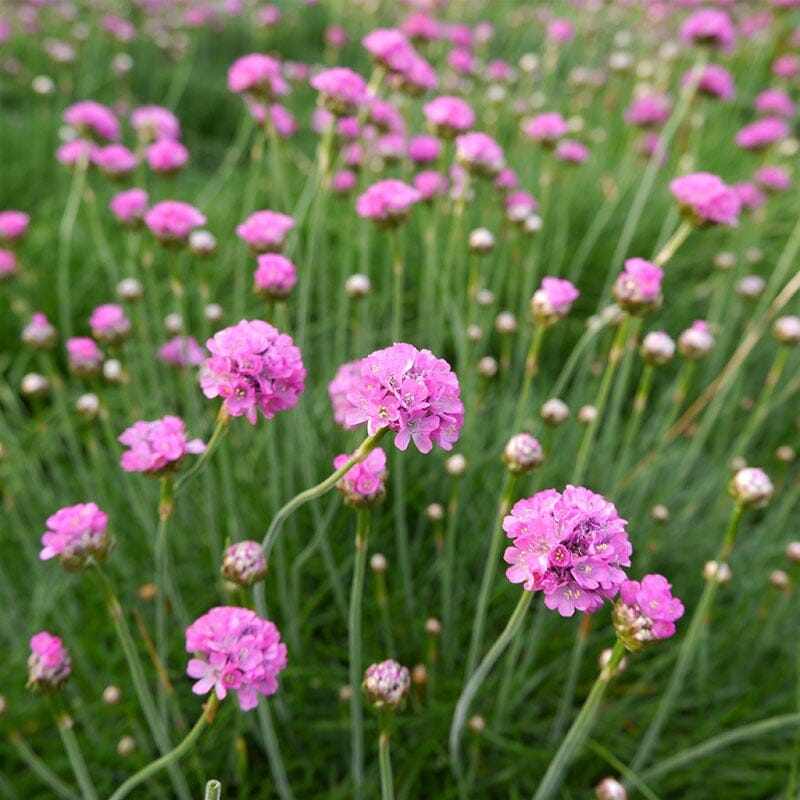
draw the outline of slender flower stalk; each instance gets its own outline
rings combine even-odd
[[[17,754],[33,775],[46,785],[53,794],[65,800],[80,800],[79,796],[75,790],[58,776],[51,769],[30,747],[18,732],[12,731],[8,737]]]
[[[390,754],[390,731],[391,717],[389,713],[383,712],[381,716],[379,743],[379,762],[381,782],[381,800],[394,800],[394,791],[393,778]]]
[[[536,324],[534,335],[529,348],[525,363],[525,369],[523,383],[518,400],[512,430],[519,430],[524,420],[528,398],[533,378],[538,373],[538,361],[542,343],[547,326],[543,324]]]
[[[166,611],[171,599],[169,592],[169,560],[167,540],[169,523],[174,509],[174,486],[173,479],[169,474],[160,478],[161,494],[158,509],[159,522],[155,542],[155,567],[157,594],[156,599],[156,650],[161,667],[168,675],[168,645]],[[158,685],[159,708],[164,726],[168,725],[167,687],[161,680]]]
[[[393,294],[392,319],[392,338],[394,342],[402,341],[403,302],[404,292],[404,262],[398,232],[395,228],[388,231],[392,254]]]
[[[624,438],[617,464],[615,482],[617,484],[629,461],[629,455],[640,430],[650,395],[655,369],[652,364],[646,364],[642,371],[634,398],[632,412],[625,431]]]
[[[73,773],[80,789],[81,797],[85,800],[97,800],[98,795],[79,744],[73,730],[73,721],[60,695],[55,695],[52,699],[52,708],[59,733]]]
[[[269,110],[265,116],[265,132],[269,147],[270,170],[273,183],[273,204],[283,208],[288,208],[288,196],[286,180],[283,167],[284,161],[281,152],[281,141]]]
[[[655,256],[652,263],[659,267],[664,266],[674,255],[677,250],[686,240],[695,227],[692,223],[687,220],[683,220],[675,232]]]
[[[224,405],[223,405],[217,415],[217,424],[205,449],[189,470],[183,473],[181,477],[176,481],[172,493],[173,499],[178,495],[188,482],[192,478],[201,471],[205,467],[227,431],[230,417]]]

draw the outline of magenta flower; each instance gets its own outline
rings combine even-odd
[[[144,142],[151,142],[165,140],[178,140],[181,134],[180,129],[180,123],[174,113],[167,109],[156,105],[148,105],[135,108],[131,113],[130,118],[131,125],[136,132],[140,140]]]
[[[637,127],[648,128],[661,127],[669,118],[672,107],[672,101],[668,96],[656,93],[648,93],[635,98],[623,115],[626,122]]]
[[[161,346],[157,352],[158,358],[172,366],[179,367],[198,366],[202,365],[207,357],[207,353],[194,337],[186,336],[176,336]]]
[[[704,357],[710,353],[715,343],[715,339],[708,323],[703,320],[695,320],[691,326],[680,334],[678,340],[678,348],[680,353],[691,360],[698,360]]]
[[[167,200],[156,204],[147,212],[144,218],[145,224],[162,244],[169,246],[180,246],[185,244],[191,231],[206,224],[206,216],[192,205],[181,201]]]
[[[756,183],[746,181],[737,183],[731,185],[730,189],[735,192],[741,204],[742,210],[750,211],[762,207],[766,202],[767,198]]]
[[[516,73],[514,67],[505,60],[495,59],[487,63],[485,71],[486,77],[490,82],[509,83],[514,81]]]
[[[470,172],[481,176],[494,177],[498,175],[505,165],[505,157],[502,147],[491,137],[484,133],[478,132],[472,132],[458,136],[455,141],[456,145],[456,160]]]
[[[69,369],[74,374],[81,377],[86,377],[96,374],[101,367],[104,357],[94,340],[88,337],[73,337],[67,340],[66,345]]]
[[[355,391],[361,379],[361,361],[353,361],[341,365],[328,386],[328,393],[332,405],[334,421],[339,425],[346,427],[346,415],[350,407],[347,397],[351,392]]]
[[[725,51],[730,51],[733,47],[736,34],[734,26],[728,14],[718,9],[700,9],[686,19],[680,29],[679,38],[684,44],[691,44],[715,46]]]
[[[0,248],[0,282],[11,278],[17,273],[17,259],[15,253],[9,250]]]
[[[393,711],[402,707],[410,690],[410,676],[407,668],[392,660],[386,661],[370,665],[365,672],[362,684],[362,688],[368,703],[375,708],[384,711]]]
[[[477,64],[475,56],[468,48],[456,47],[449,52],[447,58],[448,65],[458,74],[466,76],[474,74],[476,71]]]
[[[764,117],[744,127],[738,131],[735,138],[736,144],[744,149],[753,150],[763,149],[789,136],[791,131],[787,122],[779,117]]]
[[[253,253],[279,252],[284,248],[287,233],[294,228],[296,223],[292,217],[281,213],[268,210],[261,210],[253,213],[243,222],[236,227],[236,234],[247,243]]]
[[[281,642],[279,631],[271,621],[262,619],[249,609],[227,606],[213,608],[195,621],[186,630],[186,651],[196,655],[187,664],[187,674],[198,681],[191,687],[194,694],[202,695],[214,690],[218,700],[225,699],[229,690],[237,691],[239,707],[244,711],[254,709],[258,703],[258,693],[267,697],[278,690],[277,676],[287,663],[286,646]]]
[[[591,613],[617,594],[626,577],[622,567],[629,566],[632,549],[625,528],[626,521],[619,518],[614,504],[585,488],[568,485],[562,494],[551,488],[517,502],[503,521],[503,528],[514,543],[505,550],[504,559],[509,565],[505,575],[513,583],[521,583],[526,591],[544,591],[546,606],[564,616],[571,616],[577,611]]]
[[[788,191],[792,185],[792,181],[790,175],[781,167],[768,165],[757,170],[754,177],[758,185],[771,192],[779,192]]]
[[[45,314],[38,312],[34,312],[29,322],[23,330],[21,337],[24,344],[37,349],[49,349],[55,344],[57,333],[55,328],[49,321]]]
[[[99,140],[110,140],[115,141],[119,139],[121,134],[120,123],[112,111],[107,107],[94,101],[88,100],[73,104],[66,109],[63,116],[64,122],[76,130],[80,136],[92,138]]]
[[[120,464],[126,472],[139,472],[158,477],[173,472],[187,453],[199,454],[205,451],[206,445],[199,439],[188,440],[183,420],[175,416],[168,415],[159,420],[149,422],[139,421],[127,429],[118,437],[118,441],[130,448],[122,454]]]
[[[386,427],[396,432],[395,445],[403,452],[412,441],[420,452],[428,453],[436,442],[443,450],[450,451],[462,428],[464,411],[457,377],[445,360],[436,358],[429,350],[419,350],[410,344],[398,343],[375,352],[363,359],[360,364],[360,380],[346,398],[350,406],[345,414],[345,427],[352,428],[366,421],[369,436]]]
[[[331,25],[326,28],[324,34],[324,39],[326,43],[332,47],[339,49],[347,43],[348,39],[347,33],[341,26]]]
[[[685,216],[699,228],[714,224],[726,224],[734,227],[738,225],[738,218],[741,207],[741,203],[736,193],[721,180],[720,176],[703,172],[686,175],[672,180],[668,186]]]
[[[297,282],[297,274],[295,265],[287,258],[279,254],[267,253],[258,256],[257,261],[258,266],[254,273],[255,288],[258,293],[268,299],[277,300],[285,299],[291,292]]]
[[[146,151],[146,157],[148,164],[153,171],[160,174],[171,175],[176,173],[185,166],[189,159],[189,151],[182,143],[168,139],[161,139],[149,145]]]
[[[784,91],[777,89],[769,89],[762,92],[755,98],[754,105],[756,112],[760,114],[773,115],[789,118],[794,116],[796,109],[796,105],[789,95]]]
[[[768,503],[774,492],[774,487],[769,477],[763,469],[755,467],[746,467],[737,471],[729,483],[729,492],[739,506],[743,509],[755,509],[763,507]]]
[[[288,85],[282,75],[280,62],[269,56],[261,54],[250,54],[239,58],[228,70],[228,90],[239,94],[247,93],[267,101],[287,94],[289,90]]]
[[[514,191],[506,195],[504,203],[507,216],[510,221],[516,223],[521,223],[537,209],[538,203],[531,193],[524,191]]]
[[[386,455],[381,447],[373,449],[363,461],[353,466],[337,483],[337,488],[343,496],[346,504],[354,508],[370,508],[376,505],[385,498],[386,491],[384,483],[387,476],[387,462]],[[334,468],[338,470],[352,457],[347,454],[340,454],[333,461]]]
[[[709,64],[702,68],[698,80],[696,68],[692,68],[685,73],[681,81],[681,86],[687,86],[697,81],[697,91],[704,95],[726,101],[733,99],[735,95],[735,87],[733,77],[729,71],[717,64]]]
[[[356,188],[358,181],[357,175],[351,170],[344,169],[336,172],[333,177],[332,182],[332,189],[335,194],[340,195],[345,195],[349,194]]]
[[[72,663],[68,652],[61,639],[44,630],[32,636],[30,640],[31,653],[28,659],[28,676],[27,687],[35,691],[50,692],[56,691],[66,683],[72,672]]]
[[[387,179],[373,184],[361,195],[356,199],[356,211],[360,217],[370,219],[380,228],[387,228],[396,227],[405,222],[414,203],[421,199],[418,191],[402,181],[395,179]]]
[[[380,98],[373,98],[369,108],[369,120],[380,130],[405,134],[405,121],[401,112],[391,103]]]
[[[303,391],[306,372],[302,362],[300,350],[295,346],[290,336],[281,333],[270,324],[259,320],[250,321],[242,320],[237,325],[223,329],[206,342],[206,346],[211,353],[200,376],[200,385],[207,398],[221,397],[228,413],[233,416],[245,416],[251,424],[256,424],[257,409],[269,420],[276,412],[294,407]]]
[[[589,158],[589,149],[582,143],[578,141],[569,139],[562,139],[556,146],[554,153],[555,158],[561,161],[576,164],[585,163]]]
[[[546,30],[548,39],[553,42],[559,44],[565,44],[571,42],[575,35],[575,29],[572,23],[568,20],[561,18],[554,18],[548,22]]]
[[[410,160],[417,164],[427,164],[436,162],[441,154],[442,146],[438,138],[427,134],[421,134],[411,138],[408,144],[408,156]]]
[[[0,211],[0,240],[6,243],[11,244],[21,240],[27,232],[30,221],[30,216],[25,212],[14,210]]]
[[[68,571],[78,571],[84,569],[94,563],[102,563],[112,548],[113,542],[107,532],[108,515],[92,502],[62,508],[48,518],[46,522],[48,528],[41,538],[42,548],[39,555],[41,560],[48,560],[57,556],[63,567]]]
[[[131,324],[126,316],[122,307],[116,304],[104,304],[95,308],[89,320],[89,324],[92,330],[92,335],[99,340],[111,343],[118,343],[124,340],[130,334]]]
[[[661,283],[664,273],[661,268],[650,262],[640,258],[632,258],[625,261],[624,270],[618,277],[613,288],[613,294],[618,306],[631,313],[635,313],[658,307],[662,301],[661,290]]]
[[[56,152],[56,157],[59,162],[64,165],[70,167],[80,164],[86,164],[90,162],[92,155],[97,148],[97,145],[84,139],[76,139],[65,143],[58,148]]]
[[[524,133],[532,140],[544,145],[551,146],[568,132],[568,125],[560,113],[556,112],[546,112],[534,116],[523,128]]]
[[[672,596],[670,583],[662,575],[656,574],[644,575],[641,582],[633,580],[625,580],[620,588],[620,598],[614,609],[613,618],[618,637],[628,650],[634,652],[655,641],[672,637],[675,632],[675,621],[684,615],[684,607],[680,600]]]
[[[777,57],[773,62],[771,66],[772,73],[777,77],[788,79],[796,77],[800,72],[800,58],[792,54],[788,54]]]
[[[323,71],[311,79],[310,83],[312,87],[320,93],[323,106],[337,116],[353,115],[368,101],[367,84],[361,75],[346,67],[335,67]]]
[[[403,32],[397,29],[376,29],[363,38],[362,44],[375,60],[387,70],[394,81],[399,83],[400,88],[414,93],[435,88],[439,82],[434,69],[416,51]]]
[[[430,203],[436,196],[442,196],[447,192],[448,182],[447,177],[434,170],[428,170],[419,173],[413,177],[414,188],[419,192],[421,202]]]
[[[428,123],[436,134],[443,138],[452,139],[458,134],[467,132],[475,123],[475,114],[471,107],[461,98],[453,96],[441,96],[423,105],[423,112]]]
[[[123,178],[131,174],[138,164],[138,159],[134,153],[122,144],[111,144],[106,146],[94,148],[90,157],[93,164],[98,167],[103,174],[110,178],[117,179]]]
[[[230,545],[224,552],[221,573],[226,579],[244,588],[250,587],[256,583],[265,579],[268,570],[268,566],[260,543],[252,540],[245,540]]]
[[[573,303],[579,297],[579,292],[570,281],[552,277],[544,277],[542,281],[541,288],[536,291],[530,301],[531,314],[538,323],[545,325],[551,325],[566,316],[569,312]]]
[[[142,222],[147,211],[149,199],[147,192],[141,189],[134,188],[116,194],[109,203],[109,208],[119,222],[126,227],[138,227]]]

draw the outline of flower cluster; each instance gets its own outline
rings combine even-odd
[[[423,105],[423,112],[429,125],[436,134],[443,138],[452,139],[458,134],[467,132],[475,123],[475,114],[471,107],[461,98],[453,96],[441,96]]]
[[[613,618],[618,637],[629,651],[634,652],[655,641],[672,637],[675,632],[675,621],[684,615],[684,607],[680,600],[672,596],[670,583],[662,575],[656,574],[644,575],[641,582],[633,580],[625,580],[620,587],[620,597],[614,608]]]
[[[396,710],[403,705],[410,689],[410,677],[408,669],[392,659],[370,665],[365,672],[362,685],[368,704],[379,710]]]
[[[394,179],[387,179],[371,185],[356,201],[356,210],[359,216],[370,219],[380,228],[386,228],[395,227],[403,223],[408,217],[413,204],[421,199],[419,191],[400,180]]]
[[[236,227],[236,234],[247,243],[253,253],[279,252],[284,248],[287,233],[296,226],[293,218],[281,213],[268,210],[261,210],[253,213],[243,222]]]
[[[625,261],[624,270],[618,277],[613,288],[613,294],[618,306],[631,313],[635,313],[659,307],[662,299],[661,290],[661,282],[664,274],[662,269],[653,263],[640,258],[632,258]]]
[[[669,185],[671,191],[683,213],[692,223],[700,227],[716,224],[726,224],[734,227],[738,225],[738,218],[741,207],[741,202],[735,191],[728,187],[719,176],[709,173],[693,173],[672,180]]]
[[[289,87],[282,75],[280,62],[273,58],[263,54],[254,53],[243,56],[232,64],[228,72],[228,89],[235,93],[252,95],[260,99],[268,100],[288,93]]]
[[[213,608],[186,628],[186,651],[196,655],[187,664],[187,675],[198,680],[191,689],[195,694],[202,695],[214,690],[218,699],[225,699],[229,690],[237,691],[240,708],[245,711],[255,708],[258,703],[258,693],[267,696],[275,693],[278,687],[277,675],[287,664],[286,646],[280,641],[280,634],[273,622],[259,618],[252,610],[237,607],[223,606]]]
[[[228,580],[244,588],[249,587],[265,578],[268,570],[266,559],[260,543],[252,540],[246,540],[230,545],[224,552],[221,573]]]
[[[250,321],[242,320],[238,324],[220,331],[205,344],[212,355],[207,359],[199,382],[207,398],[221,397],[228,413],[235,417],[245,415],[251,424],[255,424],[258,410],[269,420],[278,411],[294,407],[303,391],[306,372],[302,362],[300,350],[295,346],[290,336],[281,333],[270,324],[259,320]]]
[[[202,365],[207,355],[205,350],[193,337],[177,336],[165,343],[157,350],[157,357],[169,365],[177,367],[198,366]]]
[[[206,218],[203,213],[190,204],[180,201],[166,200],[156,204],[145,214],[144,219],[145,224],[162,244],[169,246],[180,246],[185,244],[191,231],[196,228],[206,224]]]
[[[174,471],[187,453],[199,454],[205,451],[205,444],[199,439],[187,440],[185,424],[179,417],[168,415],[159,420],[151,421],[139,421],[127,429],[118,437],[118,441],[130,448],[122,454],[120,464],[126,472],[142,472],[151,476],[160,476]]]
[[[355,391],[361,379],[360,361],[354,361],[342,364],[329,384],[328,391],[332,406],[334,420],[338,425],[345,426],[346,415],[350,407],[346,397],[350,392]]]
[[[625,528],[626,522],[619,517],[614,505],[601,496],[585,488],[568,485],[562,494],[551,488],[517,502],[503,521],[503,529],[514,544],[505,550],[504,559],[509,565],[505,575],[513,583],[521,583],[526,591],[544,591],[546,606],[564,616],[572,616],[576,610],[589,613],[598,609],[605,600],[615,597],[626,577],[622,567],[629,566],[632,549]]]
[[[119,223],[127,227],[138,227],[143,220],[148,209],[149,196],[146,191],[138,188],[134,188],[116,194],[109,203],[109,208]]]
[[[472,132],[456,137],[456,160],[470,172],[480,176],[493,177],[499,174],[505,165],[505,157],[502,147],[491,137],[484,133],[478,132]]]
[[[349,407],[345,413],[345,427],[352,428],[366,421],[370,436],[386,426],[396,432],[395,443],[400,450],[405,450],[411,441],[423,453],[428,453],[436,442],[443,450],[451,450],[462,426],[464,409],[457,377],[445,360],[436,358],[428,349],[419,350],[410,344],[397,343],[387,348],[375,352],[362,360],[360,366],[360,379],[346,397]]]
[[[283,300],[290,294],[297,282],[296,267],[290,260],[280,254],[270,253],[258,255],[257,262],[257,268],[254,273],[255,290],[266,299]]]
[[[89,321],[93,336],[99,340],[111,343],[118,343],[124,340],[130,334],[131,328],[130,320],[125,315],[122,307],[116,304],[103,304],[94,309]]]
[[[572,305],[579,295],[578,291],[569,280],[545,276],[542,280],[541,288],[536,291],[532,297],[530,303],[531,316],[541,325],[551,325],[567,315]]]
[[[361,75],[346,67],[335,67],[323,71],[311,79],[310,85],[320,93],[322,105],[337,116],[345,116],[354,114],[364,105],[368,98],[366,82]]]
[[[43,547],[39,554],[40,560],[47,560],[57,556],[66,571],[79,571],[94,563],[102,563],[112,548],[113,542],[107,532],[108,515],[93,502],[89,502],[62,508],[48,518],[46,522],[48,530],[44,533],[41,540]]]
[[[377,447],[363,461],[352,466],[337,483],[337,488],[343,496],[346,504],[355,508],[369,508],[375,506],[384,499],[386,492],[384,482],[387,476],[387,461],[384,449]],[[340,454],[333,461],[334,468],[338,470],[344,466],[351,457],[347,454]]]
[[[35,691],[52,692],[57,690],[66,683],[72,671],[72,663],[68,652],[59,637],[53,635],[46,631],[41,631],[30,638],[31,653],[28,659],[29,676],[27,686]]]

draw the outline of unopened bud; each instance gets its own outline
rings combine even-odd
[[[440,636],[442,628],[441,623],[437,618],[431,617],[426,620],[424,628],[426,633],[432,636]]]
[[[628,796],[626,789],[620,782],[610,777],[606,777],[599,782],[595,787],[594,792],[596,800],[627,800]]]
[[[705,563],[702,573],[704,579],[708,581],[714,580],[719,584],[724,584],[729,583],[732,579],[732,572],[729,566],[726,562],[719,562],[712,560]]]
[[[207,321],[213,324],[220,322],[223,319],[224,313],[222,306],[216,303],[210,303],[205,306],[203,313]]]
[[[790,346],[794,346],[800,343],[800,317],[791,315],[792,316],[783,316],[776,319],[772,328],[772,333],[775,339],[782,344]]]
[[[506,312],[500,312],[495,319],[495,328],[497,332],[503,335],[510,335],[516,333],[518,329],[517,319],[513,313],[505,311]]]
[[[142,298],[144,294],[144,288],[141,282],[135,278],[126,278],[119,282],[116,288],[116,293],[119,299],[125,302],[132,303]]]
[[[370,568],[375,573],[386,573],[388,566],[387,558],[381,553],[374,553],[370,559]]]
[[[489,307],[494,303],[495,299],[494,293],[490,290],[485,288],[479,288],[475,294],[475,299],[477,304],[482,307]]]
[[[449,475],[456,477],[461,477],[467,469],[467,459],[461,454],[454,454],[447,459],[445,463],[445,468]]]
[[[498,363],[496,359],[490,356],[484,356],[478,362],[477,367],[477,371],[480,376],[486,378],[492,378],[498,373]]]
[[[776,569],[771,572],[769,576],[769,582],[771,586],[778,589],[785,590],[791,588],[791,580],[788,574],[784,570]]]
[[[38,373],[27,373],[21,378],[20,388],[23,395],[28,396],[42,396],[47,394],[50,389],[50,385],[49,381],[45,376]]]
[[[736,263],[736,257],[734,253],[725,251],[727,252],[721,252],[715,255],[713,260],[714,268],[721,270],[728,270],[734,267]]]
[[[121,362],[117,359],[107,359],[103,364],[102,369],[104,378],[111,383],[121,383],[125,379]]]
[[[655,521],[660,522],[664,522],[668,520],[670,515],[668,508],[664,505],[659,504],[655,506],[651,509],[651,516]]]
[[[472,324],[467,327],[466,332],[466,336],[467,340],[473,343],[479,342],[483,337],[483,331],[480,325]]]
[[[426,510],[426,515],[430,521],[438,522],[444,519],[445,513],[444,507],[439,503],[431,503]]]
[[[95,419],[100,409],[100,401],[97,395],[93,393],[87,393],[80,396],[77,400],[75,406],[78,413],[88,421]]]
[[[475,734],[478,735],[482,734],[485,730],[486,726],[486,722],[484,717],[480,715],[472,715],[469,719],[468,723],[470,731]]]
[[[477,228],[470,233],[469,238],[469,248],[474,252],[478,254],[485,254],[491,252],[495,245],[495,238],[493,233],[487,228]]]
[[[515,475],[530,473],[543,462],[544,458],[543,450],[538,440],[528,433],[524,432],[511,437],[504,448],[502,459],[508,470]]]
[[[204,257],[208,257],[214,254],[217,248],[217,239],[211,232],[203,229],[193,231],[189,234],[188,245],[189,251],[196,256]]]
[[[411,674],[411,680],[415,686],[421,687],[427,685],[428,677],[427,667],[423,664],[418,664],[413,667]]]
[[[169,313],[164,320],[164,328],[169,334],[176,335],[182,332],[183,328],[183,320],[180,314],[176,313]]]
[[[793,563],[800,563],[800,541],[794,541],[786,544],[785,553],[786,557]]]
[[[371,283],[369,277],[359,272],[348,277],[345,283],[345,291],[352,299],[361,299],[367,296],[371,290]]]
[[[739,470],[733,477],[729,485],[729,490],[736,503],[743,509],[753,509],[765,506],[772,496],[774,489],[772,482],[762,469],[750,467]]]
[[[775,452],[776,458],[783,463],[792,463],[796,458],[796,452],[794,448],[788,445],[780,445]]]
[[[224,578],[243,588],[248,588],[265,579],[268,569],[266,559],[260,543],[250,540],[244,540],[231,545],[224,551],[221,572]]]
[[[658,366],[666,364],[670,362],[674,356],[676,348],[675,342],[669,335],[662,331],[651,331],[644,337],[641,347],[641,354],[644,361],[648,364]]]
[[[736,284],[736,290],[737,294],[745,299],[755,300],[759,298],[763,293],[766,286],[766,281],[760,276],[752,275],[742,277]]]
[[[104,704],[111,706],[116,705],[120,702],[122,695],[122,691],[118,686],[110,685],[103,690],[102,697]]]
[[[543,419],[548,425],[555,426],[559,426],[568,420],[570,413],[569,407],[565,402],[558,398],[549,398],[542,406],[540,412]]]
[[[127,735],[120,739],[117,745],[117,751],[120,757],[126,757],[132,754],[137,748],[136,742],[133,736]]]
[[[597,419],[597,409],[594,405],[588,405],[581,406],[578,411],[577,416],[579,422],[586,425],[592,424]]]

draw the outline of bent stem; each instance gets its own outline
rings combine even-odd
[[[451,766],[460,785],[465,778],[460,758],[460,744],[465,724],[472,700],[501,655],[518,630],[533,596],[532,592],[523,590],[519,600],[504,629],[464,687],[456,705],[449,736],[449,749]]]
[[[205,727],[213,722],[218,702],[216,695],[212,693],[203,708],[203,712],[189,733],[174,749],[155,760],[124,781],[109,798],[109,800],[121,800],[129,794],[137,786],[163,769],[175,763],[188,753],[200,736]]]
[[[690,222],[683,220],[673,235],[661,249],[654,258],[653,262],[656,266],[663,267],[674,255],[678,249],[686,240],[694,227]]]
[[[174,486],[173,497],[177,496],[189,481],[204,468],[221,441],[228,428],[230,417],[224,404],[217,415],[217,423],[211,438],[208,443],[205,450],[203,451],[190,469],[188,470],[176,481]]]

